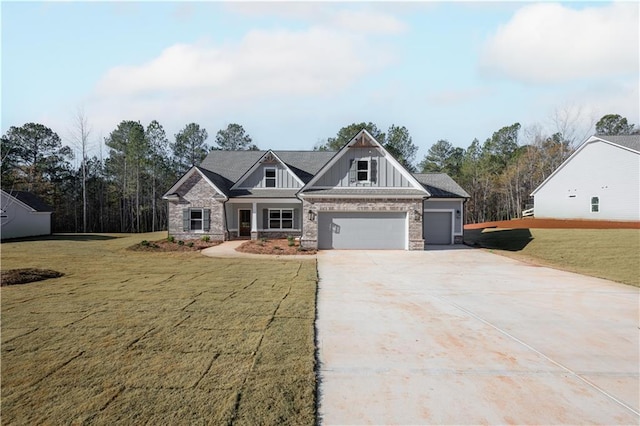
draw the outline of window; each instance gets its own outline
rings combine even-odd
[[[361,182],[362,181],[369,181],[369,176],[370,172],[369,165],[369,161],[365,160],[358,160],[357,163],[357,181]]]
[[[265,180],[265,187],[272,187],[270,188],[276,187],[276,169],[274,168],[265,168],[264,170],[265,176],[264,174]]]
[[[293,229],[293,209],[269,209],[269,229]]]
[[[196,231],[203,230],[203,210],[201,209],[190,209],[190,230],[194,230]]]
[[[599,197],[592,197],[591,200],[591,212],[599,212]]]
[[[183,231],[188,232],[190,231],[205,232],[210,230],[211,209],[203,208],[184,208],[183,211]]]

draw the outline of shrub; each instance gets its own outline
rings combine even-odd
[[[143,240],[140,244],[145,247],[149,247],[150,245],[149,241],[145,240]]]
[[[267,238],[265,237],[261,237],[260,240],[263,244],[267,242]]]
[[[289,247],[293,247],[295,244],[295,238],[293,236],[289,235],[288,237],[287,235],[288,245]]]
[[[175,237],[173,236],[169,236],[167,239],[168,242],[173,243],[175,242]]]
[[[194,242],[192,241],[190,241],[187,245],[189,246],[187,247],[192,247],[194,246]]]
[[[210,240],[210,236],[206,235],[205,235],[201,237],[201,240],[204,242],[209,242]]]
[[[182,246],[184,245],[184,241],[180,240],[177,241],[178,245]]]

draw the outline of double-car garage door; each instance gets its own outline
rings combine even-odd
[[[407,225],[406,212],[320,212],[318,216],[318,245],[320,249],[407,249]]]

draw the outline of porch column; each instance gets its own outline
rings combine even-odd
[[[251,239],[253,240],[257,240],[258,238],[257,223],[257,203],[253,201],[252,208],[251,229]]]

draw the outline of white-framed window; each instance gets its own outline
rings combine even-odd
[[[599,197],[592,197],[591,200],[591,212],[599,212]]]
[[[190,218],[190,230],[195,231],[199,231],[203,230],[203,209],[197,208],[193,208],[189,210]]]
[[[269,229],[293,229],[293,209],[269,209],[268,226]]]
[[[370,164],[369,160],[357,160],[356,169],[356,180],[359,182],[368,182],[370,179]]]
[[[264,173],[265,187],[271,188],[275,188],[276,187],[277,177],[276,168],[272,167],[267,167],[264,169]]]

